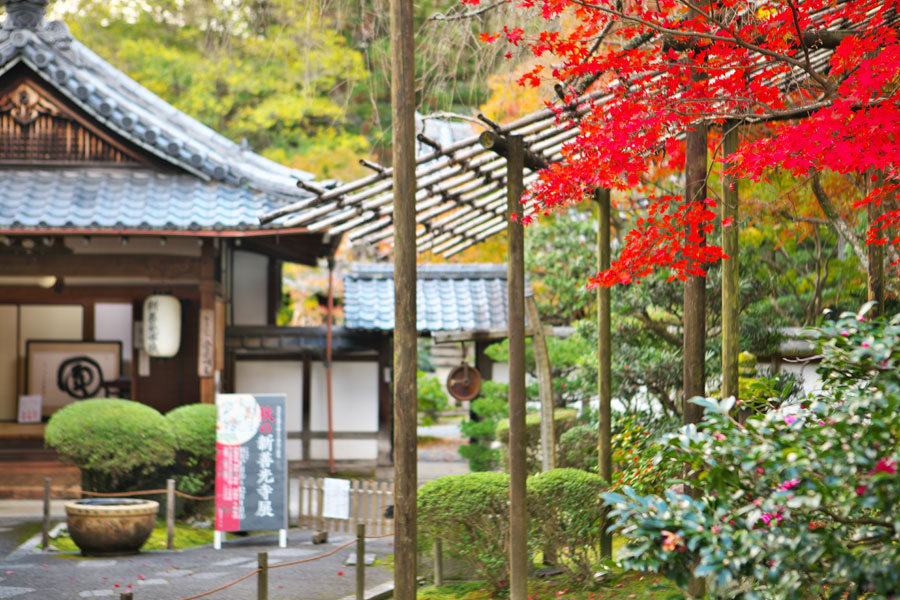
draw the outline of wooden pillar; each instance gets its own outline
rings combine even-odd
[[[536,365],[540,401],[541,405],[541,449],[542,471],[546,472],[556,467],[556,448],[554,412],[554,404],[551,369],[545,336],[536,302],[532,294],[525,298],[525,307],[532,334],[532,347]]]
[[[885,289],[884,284],[884,246],[877,244],[868,244],[867,249],[868,266],[867,279],[867,300],[875,303],[869,314],[873,317],[884,316]],[[869,227],[873,227],[882,213],[882,206],[870,202],[867,206],[867,218]],[[878,186],[883,184],[883,177],[879,176],[877,182]]]
[[[415,600],[417,593],[417,528],[416,524],[417,470],[417,379],[416,282],[415,175],[415,72],[413,28],[414,0],[390,0],[392,139],[395,307],[394,384],[394,542],[395,546],[394,595],[395,600]]]
[[[598,473],[606,482],[612,483],[611,416],[611,292],[609,287],[599,286],[598,291],[598,398],[599,402],[598,413]],[[606,189],[598,189],[595,193],[595,199],[598,204],[598,267],[601,272],[609,269],[611,264],[611,204],[610,191]],[[604,531],[601,537],[601,557],[612,558],[612,535],[605,532],[606,525],[604,521]]]
[[[729,258],[722,263],[722,398],[738,397],[739,388],[738,381],[739,327],[738,323],[740,307],[738,262],[739,252],[738,199],[738,179],[726,172],[723,176],[722,233],[722,243],[723,251]],[[724,139],[723,149],[725,165],[738,148],[738,127],[736,122],[727,122],[723,130]],[[728,221],[732,223],[728,226],[723,225]]]
[[[702,416],[702,408],[689,402],[690,398],[697,396],[705,396],[705,319],[706,279],[702,276],[689,276],[684,285],[683,302],[683,318],[684,322],[683,343],[683,415],[685,424],[700,422]],[[707,125],[695,125],[694,130],[686,132],[685,195],[685,202],[703,202],[706,198],[707,154]]]
[[[201,262],[201,274],[199,286],[200,290],[200,313],[207,310],[211,316],[213,328],[213,337],[215,333],[215,303],[216,293],[215,270],[215,249],[213,239],[202,239]],[[213,368],[212,372],[200,376],[200,399],[202,403],[213,403],[215,399],[215,381]],[[215,348],[216,342],[213,338],[212,342],[213,364],[215,357]],[[202,314],[198,314],[201,329],[203,326],[203,318]],[[198,339],[198,344],[197,350],[198,354],[203,351],[199,346],[203,341]],[[197,331],[198,338],[202,334]],[[195,334],[192,331],[189,335]]]
[[[525,325],[524,288],[524,232],[521,221],[512,221],[512,214],[523,215],[523,206],[520,202],[523,191],[524,145],[522,136],[508,136],[509,152],[507,165],[508,297],[509,371],[509,397],[510,531],[510,600],[525,600],[527,596],[528,555],[527,541],[526,482],[527,475],[525,437]]]

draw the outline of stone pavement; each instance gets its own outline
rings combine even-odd
[[[117,600],[122,592],[133,592],[135,600],[176,600],[211,590],[257,569],[257,552],[268,552],[270,566],[323,554],[355,538],[349,535],[330,533],[328,544],[314,545],[310,542],[312,531],[293,529],[288,533],[288,548],[277,548],[277,533],[227,540],[219,552],[208,546],[176,551],[146,551],[137,555],[105,558],[84,558],[75,553],[42,552],[36,548],[37,538],[0,557],[0,599],[13,598],[17,600],[80,600],[84,598],[107,598]],[[269,600],[319,599],[332,600],[355,595],[355,567],[344,565],[346,558],[357,551],[354,543],[328,557],[302,564],[269,569]],[[256,598],[257,582],[255,575],[231,587],[208,596],[214,600],[251,600]],[[391,581],[393,576],[389,569],[377,565],[366,567],[366,588],[370,590]],[[366,540],[366,550],[381,558],[393,552],[391,537]],[[22,521],[0,517],[0,528],[9,523]]]

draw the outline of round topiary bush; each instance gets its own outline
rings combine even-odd
[[[496,592],[508,587],[509,546],[508,542],[509,502],[508,488],[509,476],[503,473],[485,472],[475,472],[466,474],[442,477],[427,483],[418,491],[418,524],[423,540],[440,539],[447,554],[467,564],[477,579],[486,579]]]
[[[56,412],[50,419],[45,431],[45,444],[57,451],[62,459],[79,467],[82,471],[84,488],[96,491],[113,492],[125,491],[139,479],[155,473],[159,468],[171,464],[175,459],[174,438],[167,422],[159,412],[149,406],[128,400],[104,398],[85,400],[73,403]]]
[[[175,463],[172,468],[172,475],[176,481],[176,488],[180,491],[197,496],[205,496],[213,493],[215,484],[216,450],[216,425],[217,413],[215,404],[191,404],[176,408],[166,414],[165,418],[173,434],[176,453]],[[194,501],[181,503],[181,512],[195,512],[198,506]]]
[[[528,503],[530,516],[531,538],[545,550],[545,558],[548,553],[555,558],[555,565],[582,582],[589,582],[593,568],[600,560],[598,549],[603,523],[603,504],[599,495],[605,491],[605,483],[599,475],[578,469],[555,469],[530,477],[527,482]]]
[[[596,472],[598,468],[598,453],[599,433],[597,427],[590,425],[578,425],[563,433],[558,442],[558,463],[561,468],[569,468],[580,469],[585,471]]]

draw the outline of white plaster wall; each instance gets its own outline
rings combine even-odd
[[[491,380],[498,383],[509,384],[509,370],[508,363],[495,362],[492,366],[492,376]]]
[[[286,429],[288,433],[302,431],[302,415],[303,361],[258,361],[236,360],[235,365],[235,393],[269,394],[286,394]],[[289,460],[298,460],[302,459],[300,440],[287,440],[287,456]]]
[[[259,254],[235,250],[233,260],[233,287],[232,291],[233,325],[265,325],[267,317],[268,258]]]
[[[335,431],[378,432],[378,363],[373,360],[364,362],[334,362],[332,379],[333,399],[333,427]],[[311,431],[328,431],[327,404],[326,371],[322,362],[313,362],[311,373]]]
[[[24,360],[27,340],[52,340],[81,341],[83,334],[83,305],[21,305],[19,313],[19,354]]]
[[[378,457],[378,443],[376,439],[370,440],[334,440],[334,456],[335,460],[376,460]],[[311,459],[316,460],[328,460],[328,440],[311,440],[310,449]]]
[[[94,304],[94,340],[99,341],[120,341],[122,345],[122,375],[131,375],[133,323],[133,307],[131,303],[105,303],[99,302]]]

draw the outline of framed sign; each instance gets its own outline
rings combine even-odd
[[[43,399],[42,414],[47,417],[60,408],[76,400],[100,396],[102,382],[114,380],[121,376],[121,341],[88,342],[27,340],[26,345],[26,394],[31,395],[41,395]]]
[[[19,395],[17,423],[41,423],[41,417],[42,395]]]
[[[216,443],[217,453],[216,470],[215,532],[263,530],[286,530],[288,526],[286,437],[285,418],[285,394],[217,394],[216,399],[217,414]]]

